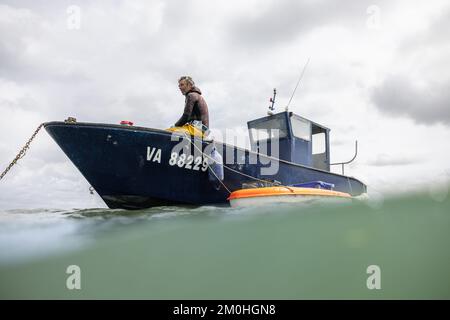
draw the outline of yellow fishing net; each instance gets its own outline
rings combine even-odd
[[[167,130],[173,132],[185,133],[190,135],[192,136],[203,137],[201,138],[205,137],[202,131],[198,128],[190,124],[186,124],[180,127],[172,127],[165,130]]]

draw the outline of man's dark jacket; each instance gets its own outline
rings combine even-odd
[[[175,124],[176,127],[182,126],[187,123],[193,120],[201,121],[203,125],[209,127],[209,120],[208,107],[205,100],[201,95],[200,89],[194,86],[190,91],[186,93],[185,106],[183,114],[179,120]]]

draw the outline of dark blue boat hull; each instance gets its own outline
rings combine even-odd
[[[210,178],[210,170],[202,163],[193,162],[190,164],[171,161],[172,149],[180,142],[171,140],[172,134],[164,130],[104,124],[49,122],[44,125],[47,131],[110,208],[136,209],[164,205],[190,204],[194,205],[217,204],[226,204],[229,191],[241,189],[243,184],[255,182],[251,177],[267,180],[276,180],[285,185],[318,180],[335,184],[335,190],[349,193],[356,196],[366,192],[366,186],[358,180],[353,178],[283,161],[278,161],[279,169],[275,175],[261,175],[261,169],[267,166],[267,157],[259,155],[256,163],[251,164],[250,156],[254,157],[255,153],[228,145],[216,144],[217,149],[222,155],[226,166],[236,171],[228,170],[225,166],[223,183]],[[204,150],[211,143],[203,141],[196,144]],[[231,152],[235,159],[231,164],[225,162]],[[196,148],[192,148],[192,159],[196,160],[194,152]]]

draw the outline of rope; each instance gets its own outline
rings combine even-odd
[[[230,195],[231,193],[231,192],[227,187],[215,173],[213,169],[212,171],[212,169],[208,163],[208,169],[213,173],[216,178],[228,192]]]
[[[279,183],[270,182],[266,180],[261,179],[245,174],[239,171],[233,169],[229,167],[224,164],[222,164],[224,168],[231,171],[243,176],[253,179],[257,181],[265,183],[269,183],[272,185],[279,185]],[[211,160],[214,162],[218,162],[217,161],[205,153],[195,145],[190,137],[187,136],[185,132],[183,132],[183,133],[186,138],[197,150],[201,152],[202,155]],[[217,176],[212,169],[208,162],[208,168],[212,171],[215,176],[221,183],[228,192],[231,193],[231,192],[225,185]]]
[[[211,158],[211,157],[207,155],[194,144],[191,139],[187,136],[185,132],[183,132],[184,135],[187,139],[197,150],[201,152],[201,154],[205,156],[209,159],[215,162],[216,162],[216,160]],[[229,193],[230,195],[231,193],[231,192],[218,176],[216,175],[214,171],[210,166],[209,161],[208,164],[208,169],[213,173],[216,178]]]
[[[1,174],[0,176],[0,180],[3,179],[3,178],[8,172],[17,162],[19,160],[23,158],[30,147],[30,145],[32,141],[43,126],[45,124],[43,123],[41,124],[40,124],[31,137],[20,151],[15,158],[9,165]]]

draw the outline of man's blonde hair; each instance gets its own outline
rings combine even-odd
[[[190,76],[183,76],[179,78],[178,82],[185,81],[189,84],[189,85],[194,86],[195,84],[193,80]]]

